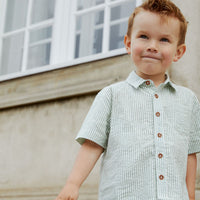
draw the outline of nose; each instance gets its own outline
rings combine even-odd
[[[147,47],[147,51],[150,52],[157,53],[158,51],[158,46],[156,41],[149,41],[149,43]]]

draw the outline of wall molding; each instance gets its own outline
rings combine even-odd
[[[66,98],[92,93],[96,93],[104,87],[111,84],[119,81],[125,79],[131,70],[130,62],[128,62],[127,55],[124,55],[106,59],[77,65],[76,66],[53,70],[49,72],[45,72],[38,74],[28,76],[1,82],[0,85],[0,109],[2,109],[36,103],[58,99],[62,98]],[[122,72],[122,68],[124,69]]]
[[[52,200],[56,198],[60,191],[60,188],[56,187],[51,187],[53,188],[39,188],[31,189],[27,188],[7,190],[0,190],[0,200],[23,200]],[[97,189],[91,190],[91,187],[88,188],[80,189],[80,200],[93,200],[97,199]]]

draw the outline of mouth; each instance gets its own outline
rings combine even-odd
[[[141,59],[154,60],[161,60],[161,56],[157,55],[153,55],[148,54],[140,56],[143,58]]]
[[[153,60],[162,60],[162,57],[160,53],[156,53],[144,52],[144,55],[143,53],[141,57],[144,59]]]

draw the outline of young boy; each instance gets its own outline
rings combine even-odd
[[[106,87],[99,92],[94,101],[77,137],[77,141],[82,144],[81,148],[72,171],[68,179],[66,184],[56,200],[77,200],[79,188],[94,166],[99,157],[103,153],[99,191],[99,200],[195,200],[196,155],[200,150],[200,105],[198,99],[192,91],[184,87],[176,85],[170,81],[166,71],[172,63],[177,61],[182,57],[186,50],[185,41],[185,36],[187,28],[187,22],[179,9],[169,0],[148,0],[136,9],[129,19],[128,30],[124,40],[127,51],[130,55],[136,67],[136,71],[132,71],[127,80]]]

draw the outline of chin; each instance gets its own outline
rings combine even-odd
[[[144,70],[142,71],[141,72],[148,75],[154,75],[159,73],[153,70]]]

